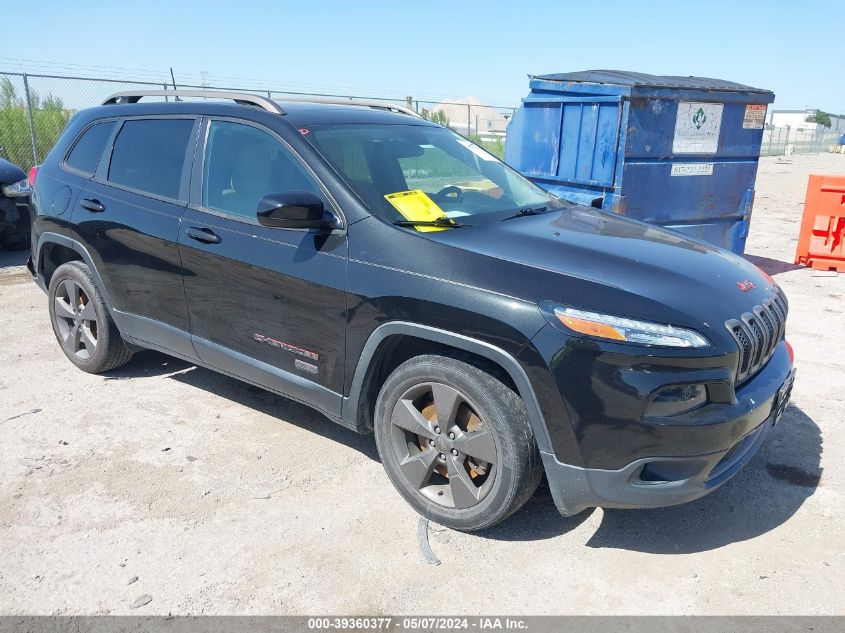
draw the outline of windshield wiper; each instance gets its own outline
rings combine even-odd
[[[434,220],[396,220],[392,223],[397,226],[407,227],[422,226],[429,226],[445,228],[461,228],[469,225],[462,224],[444,216],[445,217],[439,217]]]
[[[508,220],[521,217],[528,216],[538,215],[544,213],[549,208],[545,206],[540,207],[533,207],[535,208],[528,207],[522,208],[518,210],[514,214],[503,219],[502,221]]]

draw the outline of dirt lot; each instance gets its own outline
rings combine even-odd
[[[845,396],[845,277],[792,266],[807,173],[845,173],[845,154],[762,159],[749,249],[750,258],[774,275],[792,300],[788,334],[795,347],[799,372],[792,405],[757,457],[729,483],[709,497],[681,507],[646,511],[596,511],[562,519],[544,489],[510,521],[482,535],[466,535],[430,526],[429,543],[440,564],[427,563],[416,537],[419,519],[391,487],[377,459],[372,440],[337,427],[309,409],[225,377],[155,353],[142,353],[128,366],[103,378],[76,371],[59,351],[49,325],[45,297],[27,277],[21,254],[0,252],[0,614],[453,613],[845,614],[845,438],[840,430]],[[132,604],[146,593],[152,601],[132,611]]]

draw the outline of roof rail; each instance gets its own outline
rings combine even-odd
[[[303,96],[295,96],[288,98],[282,98],[281,101],[296,102],[308,102],[338,105],[345,105],[360,106],[406,114],[418,118],[422,118],[417,112],[410,108],[390,103],[385,103],[380,101],[360,99],[346,99],[338,97],[327,97],[317,96],[313,97]]]
[[[130,103],[136,103],[143,97],[161,96],[178,98],[183,97],[192,97],[222,99],[230,99],[241,105],[257,106],[269,112],[280,114],[285,114],[284,110],[274,101],[268,98],[256,95],[238,92],[205,90],[139,90],[115,93],[103,101],[102,105]]]

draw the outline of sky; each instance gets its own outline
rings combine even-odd
[[[241,80],[240,85],[373,96],[402,97],[409,95],[422,100],[459,99],[474,95],[490,105],[513,106],[529,92],[527,75],[606,68],[661,74],[710,76],[772,90],[777,94],[773,109],[817,108],[834,113],[845,113],[845,2],[809,0],[799,2],[743,0],[588,2],[513,0],[416,1],[256,0],[233,2],[174,0],[125,3],[41,0],[28,36],[7,38],[0,52],[0,70],[165,79],[172,65],[177,82],[199,82],[204,70],[211,84]]]

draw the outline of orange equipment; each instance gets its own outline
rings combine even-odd
[[[838,272],[845,272],[845,176],[810,175],[808,185],[803,216],[795,259],[795,264],[803,264],[819,270],[834,270]]]

